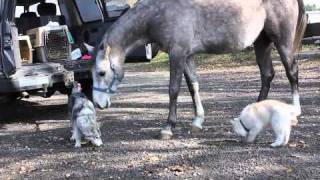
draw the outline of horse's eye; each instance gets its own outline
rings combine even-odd
[[[100,74],[98,75],[102,77],[105,76],[106,72],[105,71],[101,71],[97,74]]]

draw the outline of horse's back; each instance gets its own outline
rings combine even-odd
[[[234,0],[168,0],[145,0],[144,5],[148,6],[152,16],[150,19],[151,29],[151,33],[156,41],[160,42],[164,49],[169,49],[173,47],[183,46],[184,51],[194,53],[198,52],[217,53],[225,53],[243,49],[253,44],[263,30],[271,32],[275,35],[280,33],[281,25],[288,20],[293,26],[287,25],[285,28],[294,30],[295,28],[297,9],[297,0],[248,0],[244,1]]]
[[[216,0],[213,1],[205,7],[199,5],[198,8],[199,16],[201,20],[198,25],[201,29],[203,35],[201,40],[204,46],[210,51],[217,51],[225,52],[244,49],[253,43],[263,29],[266,17],[266,12],[262,0],[249,0],[245,1],[231,0]],[[201,2],[204,0],[193,0],[196,2]]]
[[[236,0],[214,0],[210,1],[206,0],[192,0],[188,1],[182,0],[165,0],[156,2],[152,0],[148,2],[155,2],[158,6],[159,11],[157,16],[152,19],[156,31],[162,31],[155,34],[160,35],[159,41],[167,41],[167,43],[176,43],[189,45],[190,51],[203,51],[217,53],[238,50],[240,50],[252,44],[264,27],[264,22],[266,18],[266,12],[263,5],[262,0],[248,0],[244,2]]]

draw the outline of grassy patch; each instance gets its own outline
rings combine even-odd
[[[200,54],[195,56],[195,64],[196,62],[198,68],[203,69],[208,69],[216,67],[225,67],[234,66],[247,65],[251,65],[255,63],[255,59],[254,52],[251,50],[246,50],[241,52],[229,54],[214,55],[212,54]],[[125,65],[126,70],[131,71],[162,71],[169,70],[169,59],[167,54],[163,52],[160,52],[150,63],[146,63],[128,64]]]
[[[302,47],[302,51],[313,51],[318,50],[319,52],[320,48],[320,45],[319,44],[315,45],[317,44],[311,44],[307,45],[303,45]]]
[[[256,65],[255,54],[253,48],[248,48],[246,50],[234,53],[214,55],[215,54],[200,54],[195,56],[195,62],[197,65],[198,69],[205,70],[209,70],[213,68],[224,67],[234,67],[241,66]],[[159,52],[157,56],[149,63],[126,64],[125,67],[127,71],[142,71],[146,72],[161,71],[165,71],[169,70],[169,59],[167,54],[163,52]],[[320,45],[303,45],[301,51],[311,51],[320,50]],[[279,59],[276,49],[273,49],[272,54],[272,59]]]

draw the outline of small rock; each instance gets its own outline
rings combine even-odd
[[[170,171],[181,172],[185,171],[183,170],[185,169],[181,166],[177,165],[177,166],[170,167]]]
[[[19,174],[22,174],[26,172],[26,167],[25,166],[21,166],[19,172]]]
[[[67,178],[71,177],[71,175],[72,174],[68,173],[66,174],[65,175],[66,179]]]
[[[296,146],[297,148],[297,144],[295,143],[291,144],[290,144],[287,146],[295,148]]]
[[[286,170],[287,174],[289,174],[293,172],[293,169],[290,167],[289,166]]]
[[[37,170],[38,169],[32,166],[28,169],[28,172],[32,172]]]
[[[146,159],[147,159],[147,161],[151,162],[149,163],[154,163],[159,161],[161,159],[157,156],[153,155],[149,155]]]
[[[174,175],[177,176],[179,176],[184,173],[182,172],[175,171]]]
[[[128,145],[130,143],[121,141],[121,144],[126,145]]]

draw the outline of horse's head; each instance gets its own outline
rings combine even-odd
[[[93,87],[93,100],[95,105],[102,109],[106,107],[110,107],[111,103],[111,96],[116,92],[117,88],[121,81],[123,77],[123,71],[122,67],[123,59],[121,51],[112,48],[106,43],[102,43],[99,47],[96,55],[96,59],[92,69]]]

